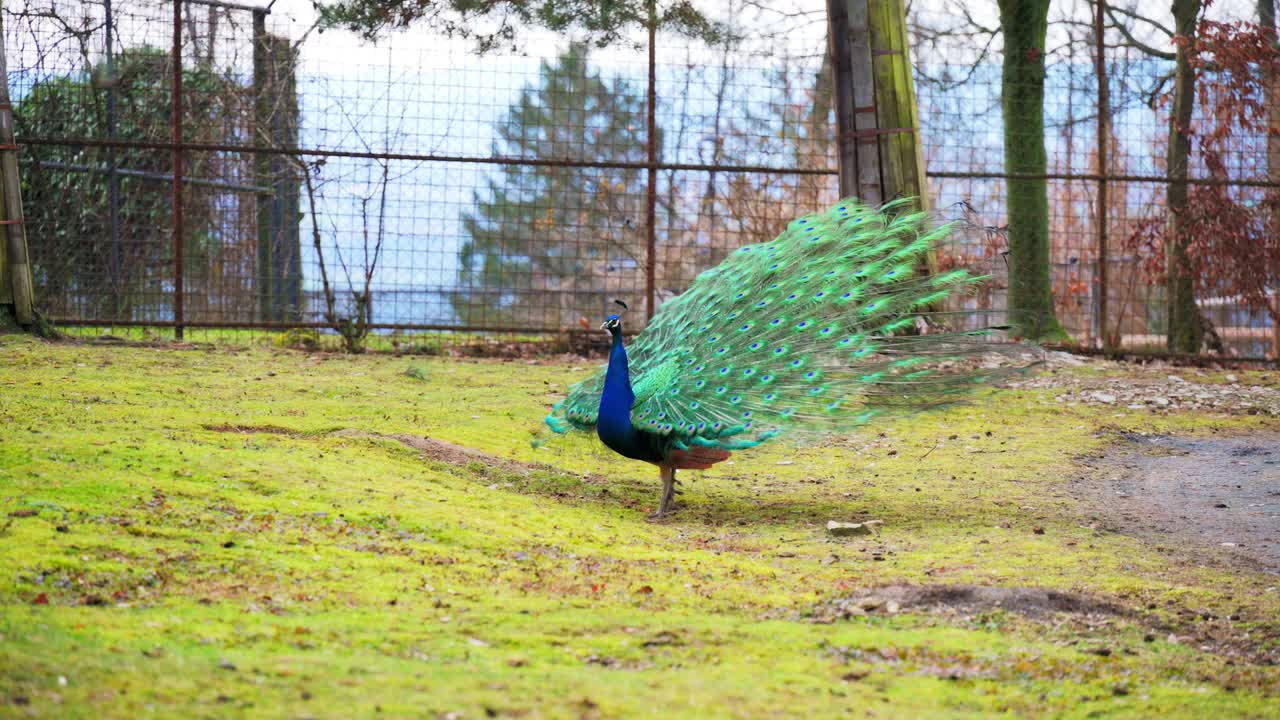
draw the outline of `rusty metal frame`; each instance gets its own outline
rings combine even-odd
[[[172,66],[171,108],[172,154],[173,174],[171,190],[174,267],[174,277],[173,310],[175,339],[182,340],[184,333],[184,255],[183,178],[185,151],[183,147],[183,124],[182,85],[183,78],[182,47],[182,0],[173,0],[173,19],[171,57]]]
[[[444,155],[428,153],[394,153],[189,142],[121,140],[112,141],[99,138],[66,137],[62,138],[21,138],[20,144],[40,146],[106,147],[197,152],[227,152],[408,161],[474,164],[598,168],[647,170],[651,164],[647,161],[590,161],[567,158],[526,158],[511,156],[486,156]],[[1007,180],[1012,179],[1035,179],[1096,182],[1104,179],[1109,182],[1134,182],[1167,183],[1168,177],[1161,175],[1150,175],[1083,173],[1019,173],[972,171],[927,171],[926,176],[934,178]],[[652,165],[660,171],[688,171],[826,176],[837,176],[837,168],[795,168],[761,165],[723,165],[696,163],[669,163],[658,161]],[[1280,188],[1280,181],[1199,177],[1187,177],[1186,182],[1199,185]]]
[[[1169,177],[1161,175],[1125,175],[1092,173],[1024,173],[929,171],[927,177],[959,179],[1012,179],[1082,181],[1096,182],[1104,180],[1108,182],[1135,182],[1168,183]],[[1187,177],[1184,182],[1199,185],[1280,188],[1280,182],[1265,180],[1250,180],[1198,177]]]
[[[646,146],[647,153],[646,172],[646,256],[645,279],[646,319],[652,318],[656,310],[656,214],[657,174],[658,170],[656,110],[657,103],[656,82],[656,31],[657,25],[656,0],[648,0],[648,28]]]
[[[226,152],[299,156],[337,157],[361,159],[449,163],[647,170],[650,166],[649,161],[589,161],[566,158],[525,158],[510,156],[479,156],[357,151],[310,148],[260,146],[237,144],[133,140],[108,140],[100,138],[74,137],[57,138],[23,138],[22,144],[41,146],[109,147],[151,150],[172,150],[176,148],[190,152]],[[655,161],[653,166],[659,170],[750,173],[800,175],[834,175],[838,172],[833,168],[795,168],[760,165],[726,165],[691,163],[669,163]]]
[[[549,334],[594,334],[599,331],[582,329],[578,327],[542,328],[523,326],[487,326],[482,328],[457,324],[375,323],[371,323],[366,327],[376,330],[434,331],[468,333],[508,333]],[[332,330],[333,326],[326,322],[232,321],[212,321],[184,320],[181,326],[185,328],[217,329],[274,330],[304,329]],[[86,327],[177,327],[177,323],[171,320],[108,320],[60,317],[51,317],[49,321],[56,325]]]

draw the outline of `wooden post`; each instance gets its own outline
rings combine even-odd
[[[885,201],[906,197],[915,198],[916,209],[926,211],[931,208],[920,136],[919,117],[906,24],[904,0],[867,0],[869,11],[869,30],[876,102],[877,140],[883,179],[882,196]],[[936,247],[929,247],[920,271],[935,274],[939,267]],[[929,307],[934,311],[942,311],[943,303],[939,302]]]
[[[258,185],[272,187],[271,196],[257,195],[257,266],[258,316],[263,321],[299,321],[302,316],[301,281],[300,182],[296,169],[282,155],[261,153],[257,155],[254,162]],[[298,107],[295,76],[296,54],[289,40],[266,32],[266,10],[255,10],[253,14],[254,46],[253,54],[255,113],[255,145],[271,147],[296,147],[298,143]]]
[[[877,130],[876,106],[867,0],[827,0],[829,28],[829,50],[832,61],[837,127],[840,191],[842,197],[854,196],[866,203],[874,205],[884,201],[879,151],[875,141]]]
[[[869,26],[872,54],[880,160],[883,180],[883,199],[888,200],[900,197],[917,197],[920,209],[927,210],[930,205],[926,183],[924,163],[919,134],[918,110],[911,64],[903,0],[867,0],[869,8]]]
[[[855,196],[872,205],[898,197],[917,197],[922,210],[929,207],[922,147],[919,141],[919,118],[910,58],[903,0],[828,0],[829,37],[834,77],[835,102],[837,121],[841,196]]]
[[[2,13],[0,13],[0,177],[0,227],[4,237],[3,248],[0,252],[0,304],[12,305],[15,318],[20,325],[28,326],[34,323],[33,303],[33,286],[29,263],[20,190],[20,181],[11,102],[8,90],[7,64]]]

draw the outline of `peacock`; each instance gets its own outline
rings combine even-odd
[[[607,365],[572,387],[545,419],[553,432],[593,431],[607,447],[624,457],[658,465],[663,489],[655,519],[672,510],[678,470],[710,468],[736,452],[782,436],[801,441],[862,426],[877,418],[936,407],[957,400],[977,385],[1019,368],[1018,362],[992,362],[990,356],[1017,345],[991,343],[989,336],[998,327],[954,331],[933,320],[941,301],[982,281],[985,277],[963,268],[929,273],[927,255],[953,228],[934,224],[927,213],[913,212],[906,198],[875,209],[851,199],[836,203],[828,211],[796,219],[773,241],[739,247],[717,266],[700,274],[685,292],[665,302],[628,347],[624,342],[622,314],[610,314],[601,326],[613,338]]]

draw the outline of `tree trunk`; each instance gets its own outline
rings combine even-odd
[[[1188,45],[1194,41],[1197,20],[1201,6],[1200,0],[1174,0],[1173,7],[1176,34],[1187,40],[1178,45],[1176,56],[1175,82],[1166,165],[1168,177],[1167,194],[1168,226],[1165,263],[1167,282],[1167,347],[1172,352],[1192,353],[1199,352],[1203,337],[1202,323],[1195,301],[1193,276],[1187,248],[1189,242],[1182,227],[1182,218],[1187,204],[1188,188],[1186,181],[1190,148],[1190,126],[1194,103],[1195,76],[1187,52]]]
[[[1264,79],[1264,91],[1265,103],[1268,109],[1268,126],[1271,130],[1267,136],[1267,177],[1272,182],[1280,182],[1280,73],[1272,73],[1270,77]],[[1280,288],[1277,288],[1275,296],[1272,301],[1272,341],[1274,358],[1280,363]],[[1257,0],[1258,24],[1275,32],[1280,32],[1276,25],[1275,4],[1274,0]],[[1272,227],[1280,230],[1280,217],[1272,217]],[[1280,36],[1273,36],[1273,42],[1280,43]],[[1270,192],[1278,192],[1274,189]]]
[[[1004,41],[1004,57],[1002,78],[1005,169],[1010,174],[1042,175],[1047,172],[1047,155],[1044,140],[1044,113],[1045,47],[1049,0],[998,0]],[[1013,320],[1022,335],[1030,339],[1069,340],[1054,314],[1049,246],[1047,181],[1042,178],[1012,178],[1007,181],[1007,206],[1009,222],[1009,304]]]

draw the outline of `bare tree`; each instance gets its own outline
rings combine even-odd
[[[360,226],[359,231],[360,245],[353,256],[351,247],[344,250],[343,236],[334,219],[322,206],[324,199],[321,190],[326,183],[333,181],[340,187],[351,183],[351,178],[340,175],[324,178],[327,165],[324,159],[309,161],[298,155],[289,155],[291,161],[303,178],[313,250],[319,270],[324,307],[322,313],[325,323],[342,338],[344,350],[353,353],[363,352],[374,321],[374,280],[382,260],[387,237],[388,205],[391,187],[396,181],[415,171],[419,163],[410,164],[400,173],[392,174],[392,161],[384,158],[375,159],[377,170],[374,180],[355,180],[364,187],[348,196],[359,205]],[[372,103],[363,115],[355,116],[343,107],[340,114],[348,136],[370,153],[392,153],[406,136],[404,129],[409,106],[401,106],[397,125],[387,127],[382,147],[375,147],[367,136],[368,116],[375,111]],[[388,62],[387,95],[384,107],[387,119],[394,117],[389,89],[394,86],[391,70],[392,64]],[[321,220],[327,220],[331,242],[326,242]],[[341,272],[341,279],[332,273],[334,262]],[[346,286],[340,290],[339,280]]]

